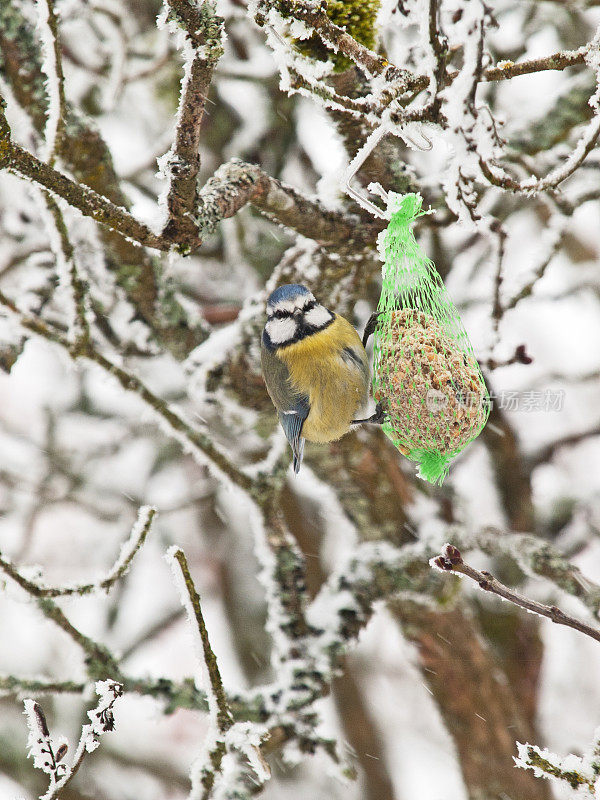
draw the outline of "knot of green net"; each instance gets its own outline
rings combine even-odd
[[[396,229],[406,225],[410,225],[417,217],[422,215],[422,199],[420,195],[416,193],[410,193],[403,195],[398,194],[394,192],[388,192],[387,210],[390,215],[390,221],[388,227],[389,235],[393,235]]]
[[[430,262],[422,252],[412,233],[412,225],[417,218],[425,213],[422,209],[422,198],[417,192],[404,195],[389,191],[387,199],[387,211],[389,215],[389,222],[387,228],[380,232],[378,239],[378,247],[380,258],[384,262],[383,275],[382,300],[389,306],[395,305],[400,284],[405,283],[408,287],[415,282],[424,280]]]

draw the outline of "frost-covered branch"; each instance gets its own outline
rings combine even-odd
[[[484,70],[483,77],[485,81],[500,81],[544,71],[553,70],[561,71],[569,67],[585,64],[585,57],[590,45],[585,45],[577,50],[569,51],[560,51],[550,55],[526,60],[519,62],[503,61],[494,66]],[[453,73],[448,77],[452,79],[457,73]]]
[[[185,555],[181,549],[175,546],[168,551],[167,556],[179,588],[182,602],[195,635],[199,640],[198,657],[208,677],[207,697],[211,719],[211,728],[202,753],[192,767],[190,800],[199,799],[238,797],[239,788],[243,787],[249,769],[252,775],[252,784],[257,788],[269,777],[270,771],[259,749],[260,743],[266,732],[266,727],[252,723],[235,723],[225,693],[216,657],[211,647],[198,595],[193,582]]]
[[[459,544],[461,550],[470,550],[477,549],[489,556],[507,558],[516,564],[526,575],[543,577],[563,591],[579,599],[592,613],[595,617],[600,617],[600,586],[589,579],[555,547],[540,537],[530,534],[499,530],[495,528],[485,528],[472,532],[465,532],[453,527],[446,532]]]
[[[259,0],[255,7],[255,18],[259,24],[269,24],[275,21],[271,15],[272,11],[276,12],[284,19],[300,20],[327,45],[351,59],[369,77],[383,76],[386,81],[402,81],[405,87],[404,92],[414,88],[415,78],[410,72],[398,68],[384,58],[358,42],[344,29],[331,21],[320,4],[315,4],[301,0]]]
[[[45,191],[44,199],[52,220],[48,226],[51,240],[51,245],[56,258],[58,277],[63,289],[70,294],[69,302],[72,307],[69,322],[69,336],[75,349],[86,345],[90,337],[90,326],[88,302],[85,283],[81,276],[76,262],[74,250],[68,232],[63,215],[58,205],[50,194]]]
[[[514,760],[517,767],[528,770],[532,770],[536,776],[552,780],[567,786],[572,790],[576,791],[578,797],[596,800],[600,786],[600,729],[596,729],[594,741],[583,757],[574,755],[561,757],[544,748],[526,743],[517,742],[518,756]]]
[[[308,198],[290,186],[268,175],[258,166],[233,159],[218,168],[214,176],[209,179],[200,192],[194,218],[202,230],[212,231],[218,222],[233,215],[246,204],[250,203],[269,217],[295,230],[301,234],[325,246],[334,246],[346,243],[358,235],[366,240],[372,232],[369,225],[357,232],[357,218],[344,212],[328,210],[319,200]]]
[[[207,695],[212,728],[206,748],[206,757],[192,770],[192,784],[191,797],[200,797],[205,800],[211,796],[216,780],[222,768],[222,764],[226,751],[224,736],[234,723],[226,698],[216,657],[211,647],[201,608],[200,599],[194,585],[185,555],[181,549],[175,546],[167,552],[167,559],[170,564],[180,592],[182,605],[186,608],[189,624],[193,627],[194,638],[200,640],[198,657],[205,670],[208,677]]]
[[[128,538],[122,546],[119,556],[107,574],[95,582],[80,584],[71,586],[47,587],[40,582],[28,585],[28,591],[36,597],[56,597],[77,595],[81,596],[102,590],[108,592],[116,582],[126,574],[133,559],[143,545],[145,541],[157,512],[155,508],[148,506],[144,506],[139,509],[137,521],[134,525]],[[8,574],[15,568],[0,555],[0,565]]]
[[[524,181],[516,180],[506,173],[504,169],[497,164],[495,159],[488,159],[480,152],[480,164],[482,173],[489,182],[508,191],[532,195],[544,191],[554,190],[564,181],[575,173],[585,160],[596,144],[600,135],[600,27],[591,41],[577,52],[581,57],[582,61],[595,71],[596,79],[596,89],[588,102],[593,111],[593,115],[591,120],[584,129],[575,147],[563,162],[549,171],[545,178],[532,177]]]
[[[200,191],[194,216],[198,234],[194,247],[201,245],[200,231],[212,231],[218,222],[235,214],[246,204],[251,203],[271,218],[325,245],[341,244],[358,233],[355,218],[342,212],[329,210],[318,200],[309,199],[293,188],[269,176],[259,167],[234,159],[221,167]],[[39,185],[102,225],[119,233],[135,243],[158,250],[168,250],[180,244],[180,240],[172,237],[172,232],[158,236],[128,212],[82,184],[77,183],[46,164],[10,140],[8,125],[0,129],[0,169],[6,168],[18,175]],[[362,234],[366,239],[371,231],[368,227]],[[0,111],[0,123],[4,120]]]
[[[171,435],[185,447],[203,463],[212,463],[219,472],[241,488],[248,491],[254,488],[253,480],[235,465],[226,455],[215,446],[210,436],[194,428],[172,409],[168,404],[147,388],[142,381],[94,349],[90,343],[74,353],[67,338],[37,317],[20,311],[13,301],[0,291],[0,303],[16,317],[22,327],[45,339],[61,346],[74,359],[83,358],[96,364],[105,372],[115,378],[122,388],[137,395],[157,415]]]
[[[441,571],[447,571],[467,577],[475,581],[483,591],[491,592],[513,604],[532,612],[548,618],[554,622],[574,629],[600,642],[600,630],[594,628],[567,614],[555,606],[549,606],[522,596],[505,586],[487,571],[478,571],[464,561],[459,550],[451,544],[446,544],[440,555],[430,560],[430,565]]]
[[[574,174],[594,148],[600,135],[600,111],[587,126],[574,149],[563,163],[553,169],[543,178],[532,178],[525,181],[517,181],[509,175],[496,164],[487,163],[482,159],[480,163],[483,174],[491,184],[515,193],[522,193],[530,195],[543,191],[555,189],[561,183]]]
[[[36,0],[38,15],[38,30],[40,34],[44,59],[43,64],[47,79],[47,90],[49,101],[45,134],[46,158],[50,165],[54,164],[56,157],[62,146],[66,127],[67,109],[65,94],[61,46],[59,36],[57,15],[53,0]]]
[[[349,560],[333,573],[309,607],[309,619],[320,631],[318,642],[319,647],[331,660],[329,667],[334,672],[339,657],[351,641],[355,639],[370,619],[377,601],[403,592],[410,593],[423,590],[429,577],[426,567],[427,559],[427,548],[422,544],[408,545],[398,548],[386,542],[364,542],[358,547]]]
[[[73,778],[79,769],[86,754],[94,751],[99,745],[101,734],[114,730],[114,718],[113,707],[123,693],[122,685],[112,680],[96,681],[95,688],[100,699],[96,707],[86,713],[91,722],[82,726],[80,738],[71,763],[67,763],[65,759],[68,752],[68,742],[63,736],[56,740],[51,737],[43,710],[38,703],[30,699],[24,700],[25,712],[29,731],[28,742],[28,754],[34,761],[34,766],[50,776],[50,782],[47,790],[39,800],[54,800]]]
[[[196,590],[185,555],[181,549],[175,546],[167,554],[167,559],[171,566],[178,584],[180,584],[175,566],[176,562],[183,578],[183,585],[180,589],[182,603],[188,614],[190,625],[194,625],[195,633],[199,635],[203,660],[208,675],[211,691],[208,696],[212,715],[220,733],[224,734],[233,723],[233,719],[226,698],[216,657],[211,647],[200,603],[200,598]]]
[[[70,622],[64,613],[54,601],[47,597],[39,596],[40,589],[34,581],[28,579],[17,570],[12,563],[0,556],[0,569],[33,598],[44,615],[62,629],[83,652],[85,656],[89,675],[96,677],[120,676],[120,671],[114,657],[105,646],[82,633]]]
[[[83,184],[79,184],[57,170],[40,160],[23,148],[10,140],[8,125],[1,125],[0,119],[0,169],[6,169],[48,190],[51,194],[64,200],[70,205],[102,225],[119,233],[134,242],[155,249],[166,249],[166,243],[161,237],[154,234],[149,228],[127,212],[125,208],[116,205],[109,200]]]
[[[214,69],[223,52],[223,19],[217,15],[212,0],[207,0],[200,5],[186,0],[166,0],[162,20],[175,32],[185,31],[183,46],[185,68],[180,97],[175,137],[172,147],[160,163],[170,182],[166,202],[169,217],[164,232],[167,238],[176,240],[181,250],[187,245],[198,247],[198,232],[190,217],[196,201],[198,172],[200,167],[200,156],[199,152],[201,128],[208,93]]]
[[[49,775],[50,779],[48,790],[43,794],[43,800],[47,800],[54,795],[56,787],[64,783],[70,774],[70,770],[68,766],[63,760],[68,750],[68,745],[64,737],[54,741],[50,735],[45,715],[40,705],[31,699],[25,699],[24,704],[24,713],[26,717],[28,730],[28,756],[33,759],[34,767]]]

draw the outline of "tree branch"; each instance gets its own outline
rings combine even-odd
[[[189,606],[195,619],[202,646],[204,661],[208,674],[214,699],[216,706],[214,710],[215,721],[220,733],[224,733],[233,725],[233,718],[227,700],[217,662],[216,657],[211,647],[209,638],[201,608],[200,599],[194,584],[185,555],[180,548],[175,547],[169,554],[169,558],[176,561],[181,572],[189,601]]]
[[[57,261],[61,266],[69,283],[70,291],[72,295],[73,315],[69,331],[74,347],[85,346],[90,337],[90,328],[88,320],[86,290],[85,284],[80,275],[75,259],[75,254],[61,210],[50,193],[44,192],[44,198],[49,211],[53,219],[54,227],[58,235],[58,246],[54,248]],[[59,281],[61,276],[59,268]]]
[[[201,231],[212,231],[221,220],[233,216],[246,204],[251,203],[271,218],[324,245],[331,246],[348,242],[359,235],[356,218],[338,211],[330,211],[318,201],[308,199],[291,187],[267,175],[260,167],[233,159],[220,167],[201,191],[195,215],[195,223]],[[49,166],[8,139],[8,125],[0,130],[0,169],[5,168],[42,186],[55,196],[61,197],[84,214],[139,245],[166,251],[177,245],[177,241],[165,235],[157,235],[123,208],[114,204],[106,198]],[[368,227],[360,231],[361,239],[372,238],[373,231]],[[201,245],[202,239],[199,235],[195,241],[196,248]]]
[[[267,216],[324,246],[333,246],[345,244],[359,236],[362,241],[375,236],[371,224],[358,231],[357,218],[344,212],[328,210],[319,200],[310,200],[293,188],[268,175],[258,166],[234,158],[219,167],[200,192],[196,216],[197,223],[203,230],[212,231],[220,220],[234,216],[248,202]]]
[[[560,449],[577,445],[591,437],[600,436],[600,422],[586,430],[566,435],[556,439],[540,449],[529,457],[528,461],[532,468],[549,462]]]
[[[22,678],[11,675],[2,675],[0,678],[0,696],[16,696],[28,693],[32,693],[37,695],[44,694],[80,694],[85,691],[87,684],[73,681],[59,681],[40,679],[32,679]]]
[[[90,343],[75,352],[67,338],[49,326],[41,319],[20,311],[13,301],[0,291],[0,303],[10,310],[17,318],[21,326],[41,337],[59,345],[68,352],[72,359],[84,358],[96,364],[106,372],[114,377],[125,390],[137,394],[151,410],[157,413],[177,440],[185,446],[191,447],[192,452],[201,454],[203,459],[213,463],[215,467],[235,484],[250,494],[256,489],[260,492],[260,487],[256,487],[250,477],[231,462],[229,458],[215,446],[208,435],[195,429],[169,407],[167,403],[150,391],[140,379],[125,370],[95,350]]]
[[[511,61],[499,62],[496,66],[487,68],[483,73],[483,80],[488,81],[498,81],[549,70],[563,70],[569,67],[585,64],[585,57],[589,49],[589,45],[585,45],[574,51],[562,51],[546,56],[515,63]],[[459,73],[453,73],[453,77]]]
[[[54,6],[54,0],[37,0],[40,24],[46,26],[50,36],[42,36],[42,47],[47,50],[44,64],[52,64],[54,68],[54,74],[47,74],[48,86],[54,81],[56,82],[57,106],[55,110],[58,119],[53,120],[48,116],[46,128],[46,146],[48,163],[52,166],[55,161],[57,154],[62,148],[65,132],[67,113],[67,107],[64,86],[64,74],[62,62],[62,54],[59,36],[57,15]],[[47,19],[43,20],[42,7],[46,7]],[[48,129],[53,125],[53,130]]]
[[[170,184],[167,199],[168,219],[163,234],[169,239],[177,241],[180,247],[196,248],[199,244],[197,229],[189,215],[195,206],[197,191],[197,178],[200,165],[199,151],[201,127],[208,93],[214,69],[223,52],[223,18],[216,16],[214,4],[208,0],[199,6],[185,0],[167,0],[170,9],[168,19],[185,28],[189,48],[193,54],[187,54],[186,70],[179,102],[178,119],[174,142],[168,154],[165,166],[168,171]]]
[[[37,584],[30,584],[30,591],[37,597],[56,597],[77,595],[81,596],[102,590],[108,592],[112,587],[128,570],[134,557],[143,545],[157,512],[153,507],[145,506],[139,509],[138,517],[129,537],[122,547],[120,555],[105,577],[98,581],[90,583],[59,587],[47,587]],[[14,568],[10,563],[4,560],[0,553],[0,566],[7,571]]]
[[[482,590],[493,593],[513,604],[532,612],[551,619],[555,623],[569,627],[582,633],[600,642],[600,631],[582,622],[567,614],[555,606],[549,606],[524,597],[514,592],[499,581],[490,573],[486,571],[478,571],[463,561],[460,551],[454,546],[446,543],[440,555],[430,560],[430,565],[442,571],[450,571],[467,577],[475,581]]]
[[[37,158],[17,144],[9,140],[6,127],[0,129],[0,168],[4,168],[45,188],[53,195],[63,198],[67,203],[106,227],[116,231],[128,239],[141,245],[160,250],[167,249],[166,242],[133,216],[125,208],[116,205],[109,200],[83,184],[77,183],[65,175]]]
[[[289,17],[300,20],[310,26],[323,42],[350,58],[368,77],[383,76],[387,82],[403,81],[405,85],[404,92],[414,88],[417,79],[409,72],[393,65],[385,58],[377,54],[358,42],[342,28],[332,22],[323,9],[323,4],[314,4],[301,0],[261,0],[257,6],[256,20],[258,24],[265,24],[270,8],[275,8],[285,18]]]

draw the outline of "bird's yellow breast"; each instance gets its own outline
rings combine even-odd
[[[369,372],[367,356],[356,330],[343,317],[336,315],[334,321],[325,329],[278,350],[277,355],[288,367],[292,388],[309,396],[310,411],[302,429],[302,436],[310,441],[325,442],[336,440],[348,432],[352,420],[356,418],[368,400]],[[344,348],[350,348],[356,355],[358,362],[344,354]]]

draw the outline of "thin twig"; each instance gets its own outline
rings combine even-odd
[[[90,337],[90,330],[87,317],[86,296],[86,287],[80,275],[75,259],[74,251],[61,210],[50,193],[44,192],[44,198],[58,234],[60,250],[56,258],[62,258],[63,267],[67,274],[71,289],[74,312],[72,335],[73,344],[76,348],[87,344]]]
[[[585,64],[585,56],[590,46],[586,45],[574,51],[562,51],[546,56],[515,63],[511,61],[499,62],[496,66],[487,68],[483,73],[483,79],[487,81],[497,81],[510,79],[518,76],[531,74],[549,70],[563,70],[569,67]]]
[[[576,146],[563,163],[553,168],[544,178],[531,178],[522,182],[514,179],[497,163],[491,164],[480,158],[479,162],[483,175],[491,184],[512,192],[521,194],[532,195],[542,191],[554,190],[580,167],[595,146],[600,134],[600,110],[595,115],[586,127]]]
[[[180,589],[182,602],[188,613],[190,624],[195,622],[202,648],[203,659],[211,688],[207,695],[209,710],[215,730],[206,747],[206,756],[191,769],[192,790],[191,796],[197,797],[202,786],[201,800],[208,800],[212,795],[218,775],[222,772],[223,759],[227,753],[226,733],[233,726],[234,722],[225,693],[215,654],[211,647],[201,608],[200,599],[194,585],[185,555],[179,547],[172,547],[166,555],[176,576],[177,564],[181,573],[184,586]]]
[[[482,590],[495,594],[513,604],[532,612],[548,618],[554,622],[574,629],[595,640],[600,642],[600,631],[574,618],[555,606],[549,606],[521,596],[500,582],[489,571],[479,571],[464,562],[460,552],[456,547],[446,543],[440,555],[430,560],[430,565],[442,571],[450,571],[467,577],[475,581]]]
[[[51,145],[48,150],[48,162],[50,166],[54,165],[57,155],[61,150],[65,133],[67,114],[67,106],[64,85],[64,73],[62,61],[62,53],[58,27],[58,21],[54,6],[54,0],[37,0],[37,4],[45,6],[47,13],[47,20],[41,21],[41,7],[40,10],[40,22],[48,27],[50,34],[51,42],[47,42],[43,36],[43,47],[52,47],[52,59],[48,57],[50,53],[46,54],[46,63],[52,60],[55,74],[47,76],[49,82],[55,80],[58,99],[57,117],[55,130],[51,132],[51,141],[45,143]]]
[[[202,644],[204,659],[216,705],[216,722],[220,733],[224,733],[232,726],[233,720],[224,689],[216,658],[211,646],[201,608],[200,599],[195,587],[184,552],[180,548],[176,548],[171,555],[177,562],[181,571]]]
[[[588,439],[593,437],[600,436],[600,423],[596,423],[585,430],[565,435],[556,439],[538,450],[530,456],[527,460],[531,468],[535,467],[541,464],[546,464],[551,461],[555,454],[563,448],[575,446]]]
[[[73,626],[64,613],[54,601],[40,594],[40,587],[34,582],[26,578],[11,563],[0,556],[0,569],[36,600],[38,606],[44,615],[59,627],[83,650],[87,657],[88,669],[92,677],[119,677],[120,673],[116,660],[106,647],[83,634]]]
[[[154,507],[142,507],[139,513],[138,520],[132,529],[132,533],[125,545],[128,549],[120,555],[104,578],[99,581],[71,586],[57,587],[46,587],[35,584],[36,588],[32,593],[37,597],[49,597],[53,598],[63,596],[84,595],[103,590],[107,592],[127,571],[133,559],[144,543],[157,512]],[[0,566],[8,568],[8,563],[0,556]]]
[[[82,694],[85,690],[88,684],[74,681],[58,681],[32,678],[28,679],[10,675],[0,675],[0,696],[19,696],[27,693],[36,695],[51,694]]]

